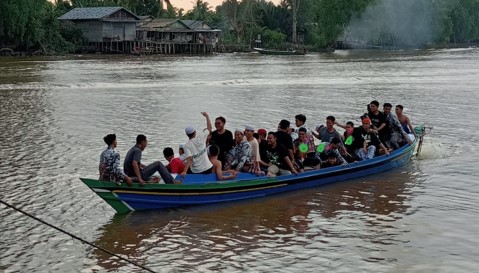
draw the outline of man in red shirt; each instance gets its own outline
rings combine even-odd
[[[173,149],[170,147],[168,147],[163,150],[163,154],[165,158],[169,163],[166,167],[170,173],[179,174],[183,172],[185,167],[184,163],[183,162],[180,158],[175,158]]]

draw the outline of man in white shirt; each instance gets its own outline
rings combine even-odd
[[[260,165],[259,163],[261,160],[259,149],[259,144],[257,140],[253,137],[254,129],[252,126],[246,125],[245,128],[245,138],[250,144],[252,148],[252,154],[253,158],[254,166],[253,172],[257,174],[260,172]]]
[[[202,115],[206,118],[207,126],[207,132],[202,132],[198,135],[194,127],[190,126],[185,129],[185,132],[190,140],[184,145],[184,149],[186,158],[185,170],[180,174],[183,178],[187,173],[200,174],[207,174],[212,173],[212,169],[213,165],[209,160],[206,147],[206,142],[208,137],[211,132],[212,128],[208,113],[202,111]]]

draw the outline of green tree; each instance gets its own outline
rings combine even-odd
[[[203,21],[207,21],[205,22],[210,23],[212,22],[213,12],[212,12],[208,2],[205,2],[201,0],[196,0],[195,5],[192,10],[188,11],[185,16],[186,19],[196,20]]]

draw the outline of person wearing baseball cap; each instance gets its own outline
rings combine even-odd
[[[358,151],[357,154],[361,160],[372,159],[375,155],[377,150],[382,149],[385,154],[389,155],[389,151],[385,147],[377,135],[377,131],[372,129],[371,128],[371,121],[368,117],[362,118],[362,126],[355,129],[353,133],[354,140],[353,144]]]
[[[261,140],[261,136],[265,136],[264,137],[266,140],[267,133],[266,129],[262,128],[259,128],[257,132],[260,137]]]
[[[182,177],[185,177],[187,173],[204,174],[208,174],[212,172],[212,164],[208,158],[206,143],[208,137],[211,132],[212,128],[211,122],[209,116],[207,112],[200,112],[206,119],[207,127],[207,131],[202,133],[198,134],[196,130],[193,126],[189,126],[185,128],[185,132],[189,139],[189,140],[184,146],[186,161],[184,170],[181,174]]]

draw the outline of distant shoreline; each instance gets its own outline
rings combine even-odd
[[[479,48],[479,42],[474,43],[446,44],[438,44],[428,45],[422,48],[382,46],[371,46],[336,48],[331,48],[315,50],[310,50],[307,45],[300,46],[302,47],[308,48],[309,52],[325,53],[332,52],[336,50],[362,50],[383,52],[386,51],[397,51],[420,50],[442,49]],[[114,54],[92,53],[85,52],[69,53],[44,53],[43,51],[39,50],[29,52],[23,51],[14,51],[12,48],[4,47],[0,49],[0,57],[19,57],[54,56],[90,55],[134,55],[132,54],[124,53]],[[244,53],[253,52],[254,50],[241,49],[243,46],[226,46],[226,52],[217,52],[207,55],[222,54],[227,54],[236,52],[240,52]],[[198,56],[198,54],[149,54],[150,55],[173,56]],[[199,54],[200,56],[208,56],[203,54]]]

